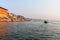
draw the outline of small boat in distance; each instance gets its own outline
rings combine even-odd
[[[44,21],[45,24],[49,23],[47,22],[49,21]]]

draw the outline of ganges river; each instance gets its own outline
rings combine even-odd
[[[60,23],[50,23],[52,22],[45,24],[44,23],[40,21],[34,22],[36,21],[31,21],[29,22],[8,22],[10,23],[4,22],[0,22],[0,40],[60,40]]]

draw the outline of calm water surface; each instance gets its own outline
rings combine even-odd
[[[51,23],[45,24],[42,22],[13,22],[11,23],[0,23],[0,40],[60,40],[60,25],[56,23]]]

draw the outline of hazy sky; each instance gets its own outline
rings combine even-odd
[[[0,0],[0,6],[1,6],[8,9],[10,13],[13,13],[17,15],[22,15],[26,17],[32,18],[43,19],[54,19],[58,20],[59,19],[60,21],[60,0]]]

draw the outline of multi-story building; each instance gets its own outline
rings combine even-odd
[[[13,13],[9,13],[9,17],[11,20],[11,22],[16,22],[17,20],[16,14],[15,16]]]
[[[21,16],[22,15],[17,15],[17,21],[22,21],[20,22],[25,21],[25,17]]]
[[[0,7],[0,21],[10,21],[9,16],[8,10],[2,7]]]
[[[26,18],[24,16],[18,15],[16,16],[15,14],[11,13],[8,12],[8,10],[2,7],[0,7],[0,21],[3,21],[10,22],[8,21],[13,22],[20,21],[18,22],[26,21]]]

